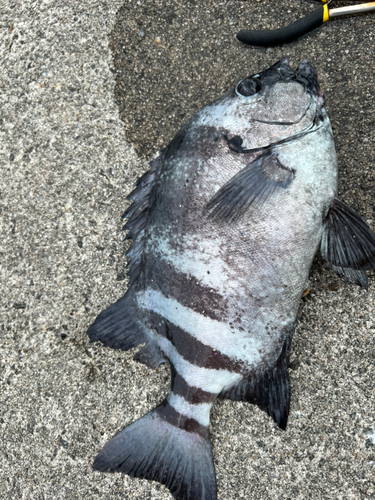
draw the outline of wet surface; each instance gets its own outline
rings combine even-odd
[[[0,436],[1,442],[0,497],[6,499],[94,499],[168,500],[172,494],[158,483],[116,474],[103,474],[91,471],[94,457],[111,437],[160,403],[170,386],[170,369],[164,364],[154,371],[132,360],[136,350],[124,352],[89,343],[86,331],[98,313],[126,293],[127,276],[121,217],[134,181],[146,170],[146,160],[168,143],[180,127],[198,108],[215,99],[242,78],[269,66],[286,54],[294,67],[306,57],[316,66],[327,101],[339,157],[341,199],[355,207],[374,228],[375,14],[332,21],[299,42],[268,50],[245,47],[234,38],[242,28],[274,28],[285,25],[318,7],[302,0],[218,1],[68,0],[22,2],[15,0],[0,5],[0,44],[2,57],[0,119],[1,306],[0,311]],[[210,427],[220,500],[248,499],[269,500],[338,499],[361,500],[375,496],[374,394],[375,366],[375,279],[370,272],[368,293],[337,278],[318,255],[312,268],[308,295],[302,299],[292,350],[290,372],[292,391],[291,409],[286,432],[280,431],[269,417],[253,405],[225,400],[215,403]],[[142,155],[140,160],[127,141]]]

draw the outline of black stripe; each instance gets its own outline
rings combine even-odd
[[[222,370],[238,373],[247,373],[245,363],[241,361],[236,361],[210,346],[204,344],[195,338],[190,334],[167,320],[157,313],[150,311],[150,318],[157,333],[168,339],[182,357],[187,361],[193,365],[209,369]]]
[[[216,398],[217,394],[205,391],[197,387],[191,386],[178,374],[175,368],[171,364],[172,380],[172,391],[173,393],[182,397],[191,404],[213,403]]]
[[[159,418],[178,428],[186,431],[191,433],[195,433],[201,436],[202,438],[207,439],[209,438],[209,430],[208,426],[204,426],[198,422],[194,419],[186,416],[177,411],[169,404],[167,400],[164,400],[156,409],[156,413],[158,414]]]
[[[224,321],[227,317],[227,299],[210,287],[200,283],[199,279],[180,272],[174,268],[172,264],[166,262],[160,258],[156,258],[150,251],[147,255],[147,265],[146,286],[160,292],[166,297],[175,298],[181,305],[201,314],[206,315],[212,319],[219,321]],[[210,274],[210,265],[207,265],[206,274]],[[178,253],[177,247],[175,252]]]

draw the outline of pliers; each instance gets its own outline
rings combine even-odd
[[[329,20],[338,17],[346,15],[363,13],[375,11],[375,1],[367,3],[333,9],[327,9],[332,0],[319,0],[323,5],[311,14],[283,28],[267,31],[262,31],[242,30],[237,35],[238,40],[246,44],[257,46],[265,46],[269,47],[288,43],[300,37],[317,28]]]

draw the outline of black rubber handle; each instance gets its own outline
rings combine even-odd
[[[322,25],[324,21],[324,6],[323,6],[312,13],[311,14],[293,23],[286,27],[269,31],[262,31],[242,30],[237,35],[238,40],[246,44],[257,46],[275,46],[290,42],[306,34]]]

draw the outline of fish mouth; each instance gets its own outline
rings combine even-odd
[[[313,65],[306,60],[302,60],[294,71],[290,66],[288,58],[284,57],[265,71],[249,78],[258,79],[263,84],[271,86],[277,81],[294,81],[300,83],[312,97],[303,114],[294,122],[286,122],[266,120],[252,118],[252,121],[267,123],[274,125],[295,125],[302,121],[309,109],[314,106],[313,102],[315,101],[315,112],[311,122],[308,126],[288,137],[271,143],[265,146],[261,146],[253,148],[242,147],[240,152],[245,153],[263,151],[297,140],[306,135],[316,131],[322,127],[327,117],[325,109],[325,102],[323,93],[321,92],[317,77],[317,73]]]
[[[272,66],[265,72],[265,76],[277,75],[282,81],[288,81],[292,80],[302,84],[308,92],[317,97],[322,96],[317,77],[317,73],[313,65],[306,60],[305,59],[300,62],[296,70],[294,70],[290,67],[288,58],[284,57]]]
[[[325,100],[324,95],[320,88],[318,81],[316,69],[314,67],[310,62],[305,59],[300,62],[295,71],[290,67],[288,58],[285,56],[263,73],[265,77],[277,78],[283,81],[295,81],[303,85],[307,92],[316,99],[316,120],[318,117],[323,118],[325,105]]]

